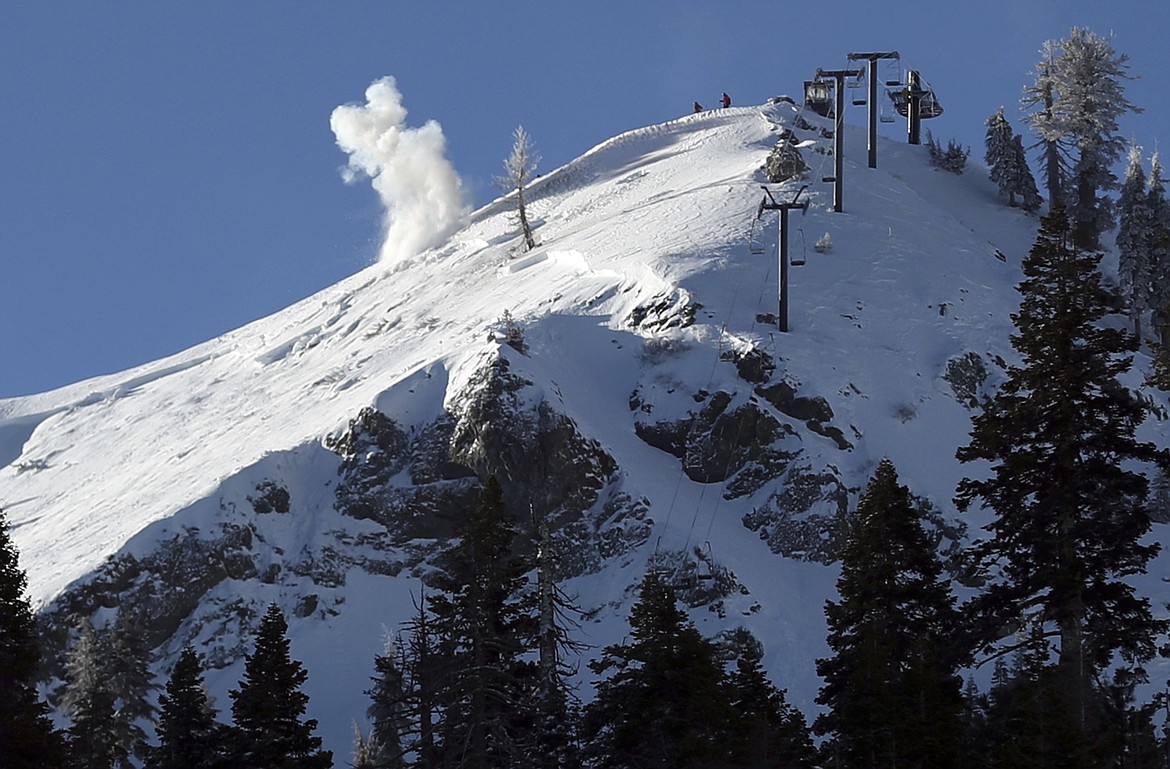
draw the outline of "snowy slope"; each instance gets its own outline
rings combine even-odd
[[[806,182],[809,212],[791,214],[790,249],[808,263],[791,269],[790,333],[782,334],[756,317],[776,310],[776,253],[749,254],[749,227],[761,195],[762,165],[780,126],[793,127],[798,108],[785,103],[708,112],[625,133],[537,180],[528,210],[541,246],[522,254],[505,199],[487,206],[443,246],[396,265],[372,267],[282,312],[162,361],[40,395],[0,401],[0,504],[8,511],[36,605],[48,608],[81,585],[111,556],[146,556],[185,531],[239,520],[258,483],[279,476],[294,500],[291,516],[253,516],[247,524],[276,553],[292,554],[371,535],[378,525],[342,516],[332,508],[339,458],[321,445],[366,406],[374,406],[406,428],[427,425],[443,412],[500,344],[489,339],[506,311],[524,323],[529,351],[514,362],[534,384],[530,396],[549,400],[616,460],[625,494],[647,500],[653,533],[637,551],[569,582],[583,608],[594,612],[581,631],[595,648],[622,637],[633,585],[655,548],[705,548],[745,588],[716,612],[700,608],[694,615],[705,634],[743,624],[765,641],[772,678],[810,713],[817,686],[811,660],[824,653],[822,604],[833,588],[834,568],[779,557],[740,520],[768,491],[726,500],[719,485],[689,481],[677,459],[636,435],[630,393],[644,392],[661,414],[685,415],[679,393],[724,390],[746,400],[752,390],[720,354],[757,348],[774,357],[776,374],[803,395],[823,397],[849,447],[813,433],[801,433],[802,456],[819,467],[832,467],[855,493],[883,455],[893,458],[904,483],[948,515],[961,469],[952,457],[968,435],[970,412],[944,378],[948,362],[966,354],[1013,360],[1009,339],[1021,258],[1033,240],[1037,220],[1001,205],[981,168],[959,177],[930,169],[925,149],[882,140],[878,169],[865,168],[864,131],[846,127],[845,213],[832,212],[831,158],[806,146],[810,181],[771,186],[777,199],[788,199]],[[340,764],[349,754],[352,721],[364,718],[364,689],[386,635],[410,614],[418,579],[349,569],[338,585],[304,575],[279,580],[225,579],[202,599],[203,604],[260,606],[275,599],[289,610],[294,652],[309,668],[310,710]],[[233,626],[182,625],[160,651],[173,655],[180,640],[216,641],[224,667],[208,675],[222,709],[240,674],[239,652],[248,650],[248,613]],[[675,310],[701,304],[690,327],[632,323],[640,307]],[[832,144],[817,130],[795,130],[822,152]],[[814,253],[813,242],[830,232],[832,252]],[[775,240],[775,218],[764,218],[768,243]]]

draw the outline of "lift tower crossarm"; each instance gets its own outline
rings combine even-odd
[[[761,201],[759,210],[780,210],[778,233],[779,245],[779,278],[778,331],[785,332],[789,331],[788,316],[788,270],[789,266],[788,253],[787,222],[788,210],[798,209],[803,212],[807,210],[808,201],[798,202],[799,197],[807,187],[806,185],[800,188],[790,202],[777,202],[768,187],[762,187],[766,195]]]
[[[868,60],[868,97],[867,101],[868,113],[868,139],[867,143],[868,153],[868,168],[877,168],[877,126],[879,119],[877,100],[878,87],[877,68],[878,61],[886,59],[901,59],[897,51],[885,52],[849,53],[846,58],[851,61]]]

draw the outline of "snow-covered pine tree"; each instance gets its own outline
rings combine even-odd
[[[1140,339],[1142,334],[1142,317],[1152,309],[1150,251],[1152,244],[1152,221],[1147,190],[1147,180],[1143,165],[1140,147],[1133,145],[1130,150],[1127,167],[1118,202],[1119,224],[1116,238],[1119,260],[1119,275],[1122,294],[1133,322],[1135,335]]]
[[[62,703],[71,723],[67,731],[68,747],[72,765],[84,769],[109,769],[129,759],[127,752],[120,744],[119,738],[121,731],[115,715],[115,699],[108,682],[104,664],[105,646],[89,619],[81,619],[77,628],[78,636],[68,652],[66,660],[65,687]]]
[[[18,550],[9,535],[6,513],[0,507],[0,693],[0,745],[4,746],[4,766],[10,769],[36,769],[47,766],[62,766],[64,759],[60,737],[49,722],[47,706],[38,698],[35,683],[40,656],[31,606],[25,595],[27,577],[19,565]]]
[[[1013,139],[1011,148],[1012,158],[1008,183],[1010,189],[1021,197],[1021,208],[1030,213],[1038,211],[1043,201],[1036,184],[1035,179],[1029,166],[1021,135],[1015,135]]]
[[[355,721],[352,757],[349,766],[353,769],[380,769],[378,740],[372,734],[368,736],[363,733],[359,725]]]
[[[1045,143],[1069,146],[1075,157],[1071,173],[1069,194],[1066,200],[1078,248],[1097,250],[1101,234],[1114,226],[1111,200],[1100,193],[1116,188],[1117,180],[1111,169],[1125,150],[1125,142],[1118,133],[1118,120],[1124,113],[1141,111],[1125,98],[1123,81],[1128,79],[1128,56],[1116,53],[1109,40],[1083,28],[1073,28],[1067,39],[1046,42],[1041,69],[1043,73],[1025,95],[1025,106],[1045,105],[1030,115],[1029,122]]]
[[[1009,205],[1013,207],[1019,205],[1030,213],[1037,210],[1041,201],[1035,180],[1028,165],[1021,137],[1015,134],[1004,115],[1004,109],[1001,105],[998,111],[986,120],[987,126],[985,160],[989,167],[989,174],[992,181],[996,182],[1000,192],[1008,197]]]
[[[1159,153],[1152,155],[1146,206],[1150,219],[1149,241],[1148,245],[1150,306],[1153,313],[1153,323],[1164,351],[1170,351],[1170,201],[1167,200],[1162,166]]]
[[[110,692],[114,698],[115,717],[118,730],[118,740],[121,751],[141,759],[145,757],[147,751],[146,734],[142,727],[142,722],[153,722],[157,711],[151,699],[157,688],[150,673],[151,653],[147,646],[141,629],[142,624],[132,611],[124,609],[119,614],[104,640],[105,652],[102,657],[105,678]]]
[[[1004,114],[1004,107],[1002,106],[985,121],[987,128],[985,139],[985,161],[989,168],[990,179],[997,184],[1000,192],[1008,196],[1010,206],[1016,207],[1015,192],[1008,183],[1010,164],[1013,160],[1012,143],[1014,133]]]
[[[928,148],[930,160],[934,167],[956,174],[962,174],[971,150],[964,147],[954,139],[949,140],[945,151],[929,131],[928,132]]]
[[[1069,168],[1070,140],[1060,128],[1055,126],[1056,120],[1054,110],[1056,95],[1056,86],[1054,78],[1054,60],[1058,52],[1057,41],[1046,41],[1042,48],[1042,58],[1036,68],[1034,84],[1025,87],[1020,106],[1031,112],[1025,119],[1039,138],[1034,147],[1042,150],[1042,176],[1047,187],[1050,214],[1056,206],[1064,206]]]
[[[156,712],[151,695],[156,689],[149,671],[150,653],[145,647],[139,624],[128,610],[118,614],[114,627],[99,633],[87,619],[80,622],[78,639],[69,655],[66,692],[63,701],[67,709],[79,713],[74,719],[76,727],[91,732],[85,739],[104,751],[101,741],[111,739],[115,766],[128,768],[133,766],[129,758],[144,759],[148,752],[143,722],[152,722]],[[112,731],[97,738],[92,731],[107,727]],[[112,710],[110,724],[105,723],[105,710],[107,706]],[[78,718],[85,722],[78,727]]]
[[[816,241],[814,248],[817,253],[830,253],[832,250],[832,239],[830,233],[826,232]]]

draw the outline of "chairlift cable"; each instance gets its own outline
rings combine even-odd
[[[799,262],[795,259],[790,260],[793,266],[804,266],[807,262],[807,246],[803,229],[803,221],[805,212],[802,209],[802,217],[797,229],[800,238],[801,248],[801,254]]]
[[[787,149],[795,137],[795,130],[808,106],[805,100],[797,112],[792,125],[782,139],[782,149]],[[705,483],[701,490],[683,548],[684,553],[689,546],[705,495],[706,487]],[[757,255],[756,238],[757,227],[762,219],[762,205],[757,211],[749,231],[749,252]],[[715,362],[709,374],[706,390],[709,390],[720,358],[727,327],[726,321],[722,326]],[[685,472],[685,455],[664,525],[668,524],[675,505]],[[774,260],[769,258],[756,305],[757,311],[762,309],[770,275],[770,266]],[[715,501],[708,523],[705,540],[709,543],[710,535],[719,506],[721,495]],[[807,260],[807,248],[802,223],[800,227],[802,264]],[[728,312],[729,320],[736,303],[741,284],[737,283]],[[834,114],[834,131],[840,131],[843,124],[843,115]],[[733,455],[728,457],[724,473],[725,479],[729,476],[734,459]],[[758,312],[753,315],[748,331],[748,337],[754,334]],[[827,153],[822,155],[818,168],[818,179],[829,156]],[[741,422],[737,428],[737,434],[732,445],[738,446],[743,427]],[[769,348],[775,358],[775,336],[770,334]],[[773,257],[777,255],[778,246],[774,244],[772,250]],[[655,546],[655,556],[659,551],[660,537]],[[692,426],[698,416],[697,412],[692,418]],[[802,222],[807,210],[802,208]]]
[[[764,303],[764,296],[769,285],[770,271],[770,265],[776,261],[778,245],[773,245],[772,254],[773,258],[768,260],[768,265],[766,269],[764,279],[761,283],[761,291],[757,301],[756,308],[757,312],[753,314],[747,333],[749,338],[753,335],[757,324],[757,318]],[[710,538],[714,523],[722,498],[721,493],[716,499],[711,512],[704,539],[708,545],[708,552],[710,552]],[[742,433],[743,425],[742,421],[737,428],[737,432],[732,445],[738,447]],[[729,477],[734,456],[729,456],[724,472],[724,478]],[[771,346],[774,358],[775,338],[771,337]],[[690,532],[684,547],[684,551],[689,547],[690,539]],[[696,508],[696,520],[701,505]],[[694,523],[692,521],[692,532]]]
[[[727,335],[727,329],[736,306],[741,289],[748,276],[746,270],[743,277],[735,283],[731,300],[728,306],[726,319],[720,326],[720,333],[714,358],[704,390],[709,392],[714,381],[717,368],[720,361],[724,340]],[[663,523],[663,532],[668,528],[681,488],[686,468],[686,451],[681,460],[675,489]],[[705,494],[707,484],[703,484],[700,490],[695,512],[682,549],[684,553],[689,544]],[[686,434],[690,434],[699,416],[699,411],[694,411]],[[652,558],[658,556],[661,536],[656,542]]]

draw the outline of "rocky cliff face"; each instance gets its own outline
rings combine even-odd
[[[446,398],[443,411],[422,424],[404,425],[395,415],[368,406],[352,416],[343,429],[225,482],[211,516],[204,505],[190,512],[191,521],[149,553],[120,555],[61,596],[42,618],[60,662],[73,617],[127,611],[139,621],[149,645],[164,653],[201,638],[210,664],[223,666],[237,661],[247,648],[236,640],[254,619],[256,608],[238,598],[239,584],[252,581],[297,591],[295,615],[326,617],[343,610],[344,588],[354,570],[374,575],[410,574],[425,581],[431,559],[455,533],[458,522],[473,509],[484,478],[496,476],[521,531],[531,534],[535,520],[548,524],[561,579],[597,572],[648,543],[653,523],[649,502],[626,491],[624,470],[597,440],[586,436],[546,393],[556,386],[525,373],[529,357],[515,346],[492,342],[479,351],[468,375]],[[712,390],[671,378],[676,359],[691,352],[688,344],[655,336],[641,353],[641,379],[629,400],[633,431],[646,444],[675,458],[686,479],[713,486],[725,500],[753,500],[741,522],[779,555],[820,563],[835,561],[844,536],[851,496],[857,492],[825,456],[854,450],[825,398],[805,392],[762,353],[751,348],[722,354]],[[748,591],[734,573],[701,546],[679,551],[657,549],[652,562],[671,574],[686,605],[722,612],[725,597]],[[289,527],[315,527],[310,543],[293,550],[284,545]],[[304,478],[326,478],[320,489],[308,490]],[[938,519],[939,530],[954,539],[955,528]],[[263,479],[245,488],[243,477]],[[973,385],[956,386],[966,396]]]
[[[582,435],[571,418],[556,409],[534,382],[513,371],[512,358],[522,354],[509,346],[485,347],[463,387],[449,396],[449,408],[422,426],[402,427],[394,416],[368,407],[353,416],[344,430],[297,450],[295,462],[268,461],[267,477],[245,491],[234,479],[224,483],[214,516],[198,525],[185,526],[148,553],[121,555],[108,561],[90,578],[68,590],[42,616],[57,674],[75,617],[114,612],[133,615],[150,647],[165,652],[202,637],[211,666],[234,663],[247,648],[215,640],[235,637],[254,620],[255,606],[225,597],[241,591],[231,582],[285,585],[301,594],[294,611],[299,617],[340,612],[341,593],[352,570],[393,577],[405,571],[425,580],[431,559],[454,534],[459,520],[474,508],[483,480],[492,475],[499,479],[520,531],[530,534],[537,519],[548,525],[561,579],[591,573],[645,543],[650,534],[649,502],[624,492],[621,468],[597,441]],[[289,525],[319,528],[310,545],[291,551],[281,544]],[[289,490],[305,484],[289,474],[300,471],[306,477],[336,477],[312,495]],[[345,518],[367,524],[354,529]]]

